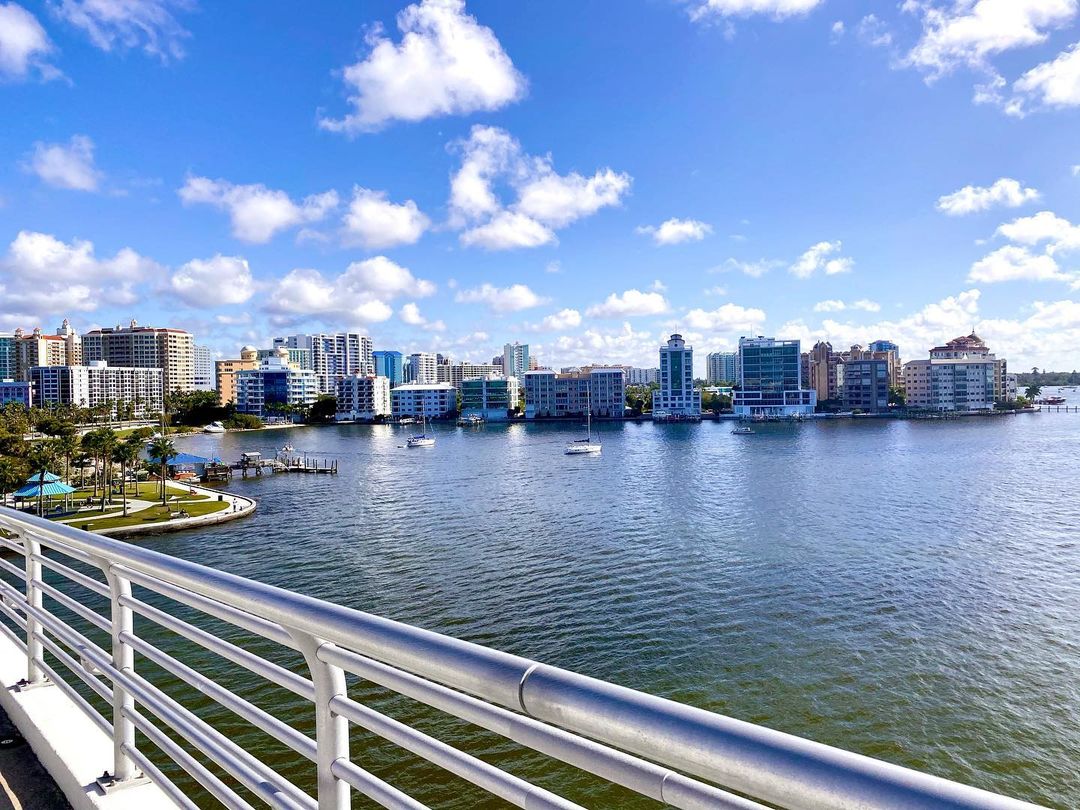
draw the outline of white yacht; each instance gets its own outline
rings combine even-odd
[[[740,426],[733,429],[731,433],[735,435],[751,435],[756,432],[749,426]]]
[[[569,443],[565,450],[565,455],[599,454],[602,450],[602,446],[599,440],[593,440],[591,433],[591,391],[587,389],[587,437]]]
[[[421,447],[433,447],[435,444],[435,436],[426,434],[426,413],[421,417],[421,433],[416,435],[410,436],[406,441],[406,446],[410,448]]]
[[[203,427],[203,433],[214,434],[225,433],[226,429],[220,421],[215,421],[208,424]]]

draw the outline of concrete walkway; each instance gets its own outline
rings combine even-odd
[[[42,766],[31,748],[21,736],[0,706],[0,810],[71,810],[70,805],[59,788]]]

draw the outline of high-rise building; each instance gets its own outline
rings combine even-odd
[[[194,375],[194,390],[203,391],[216,391],[216,378],[214,361],[209,347],[196,345],[193,349]]]
[[[513,376],[523,380],[525,374],[529,371],[530,365],[529,345],[516,342],[512,344],[508,343],[504,345],[502,365],[502,373],[507,376]]]
[[[508,421],[509,413],[518,407],[520,392],[520,384],[517,378],[493,374],[483,377],[464,380],[460,383],[461,400],[461,412],[463,416],[477,416],[489,421]]]
[[[258,351],[255,347],[249,345],[242,348],[238,359],[226,359],[215,361],[215,386],[218,393],[219,402],[223,405],[236,402],[236,372],[257,369],[259,364]]]
[[[592,415],[598,417],[621,417],[625,411],[625,371],[620,368],[594,367],[588,370],[569,371],[557,374],[553,370],[545,369],[527,372],[524,379],[526,409],[525,414],[527,419],[543,418],[580,417],[591,409]]]
[[[464,381],[482,378],[492,375],[501,376],[501,368],[491,364],[480,364],[464,362],[450,364],[440,364],[437,368],[438,377],[437,382],[447,382],[460,390]]]
[[[657,383],[659,379],[659,368],[646,368],[630,367],[626,369],[626,381],[627,385],[632,385],[645,386]]]
[[[289,414],[290,409],[305,408],[315,403],[319,395],[317,374],[311,369],[295,369],[289,365],[287,350],[283,346],[278,356],[262,360],[256,369],[242,370],[235,373],[236,397],[236,411],[262,417],[279,415],[284,417]]]
[[[716,385],[722,383],[734,383],[738,377],[738,354],[734,352],[714,352],[707,355],[706,381],[711,385]]]
[[[996,401],[1008,399],[1009,386],[1006,360],[997,358],[977,335],[973,333],[952,340],[931,350],[929,359],[912,361],[904,365],[904,385],[907,407],[937,411],[969,411],[992,410]]]
[[[343,377],[358,374],[374,374],[373,345],[370,338],[355,332],[330,334],[297,334],[274,338],[272,347],[307,350],[310,361],[310,369],[315,372],[320,394],[335,394],[337,381]]]
[[[64,342],[65,365],[82,365],[84,361],[81,336],[72,328],[69,320],[66,317],[56,332],[56,336],[62,338]]]
[[[700,418],[701,410],[701,390],[694,387],[693,354],[693,347],[687,346],[681,334],[672,334],[666,345],[659,349],[659,381],[660,387],[653,395],[653,419],[680,418]]]
[[[389,381],[392,388],[405,382],[403,354],[398,351],[379,350],[373,352],[374,370],[374,375],[386,377]]]
[[[433,384],[438,382],[438,367],[437,356],[432,353],[414,353],[409,356],[406,377],[409,383],[424,384]]]
[[[264,359],[282,357],[290,367],[301,370],[314,370],[312,364],[310,352],[306,349],[298,348],[293,348],[286,346],[279,346],[279,347],[267,349],[259,349],[257,352],[257,357],[260,362]],[[285,349],[288,354],[282,355],[280,354],[281,349]]]
[[[837,373],[839,397],[845,410],[857,410],[868,413],[879,413],[887,411],[890,385],[888,361],[884,359],[849,359],[838,364]]]
[[[391,386],[388,377],[372,375],[353,375],[338,381],[337,394],[336,417],[337,421],[371,421],[379,417],[387,417],[391,415]]]
[[[68,362],[69,348],[67,339],[63,336],[43,334],[41,328],[36,328],[28,335],[20,328],[15,330],[16,373],[15,378],[22,381],[29,380],[29,370],[34,367],[76,365]]]
[[[736,416],[774,418],[808,415],[813,413],[817,402],[816,390],[802,388],[800,371],[801,359],[800,342],[796,340],[780,340],[759,336],[755,338],[739,338],[740,369],[739,388],[734,392],[733,407]]]
[[[184,330],[141,326],[133,319],[128,327],[101,328],[84,334],[82,341],[83,356],[86,363],[104,362],[113,367],[162,369],[166,394],[176,391],[188,392],[194,390],[194,340],[192,334]]]
[[[13,333],[0,333],[0,380],[16,380],[18,376],[18,365],[17,338]]]
[[[408,383],[391,389],[391,402],[392,414],[395,418],[404,416],[434,418],[440,418],[457,411],[457,390],[447,383],[432,383],[428,384]]]
[[[837,369],[841,358],[833,349],[831,343],[823,341],[818,341],[808,354],[808,374],[801,377],[802,385],[811,388],[815,391],[817,402],[831,401],[839,399],[839,390]]]
[[[160,368],[140,367],[113,367],[102,361],[92,361],[86,366],[51,366],[30,368],[29,374],[33,389],[34,404],[40,407],[62,404],[88,408],[110,406],[113,419],[126,410],[136,418],[145,418],[160,413],[163,408],[163,372]]]

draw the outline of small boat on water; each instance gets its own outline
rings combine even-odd
[[[291,453],[295,452],[294,446],[290,444],[285,444],[280,450],[281,453]]]
[[[468,416],[463,416],[458,419],[456,424],[460,427],[480,427],[485,423],[485,419],[478,415],[473,414]]]
[[[421,420],[421,433],[416,435],[410,436],[406,441],[407,448],[432,447],[435,445],[435,437],[426,433],[426,413]]]
[[[1062,405],[1066,403],[1066,398],[1054,395],[1056,396],[1050,396],[1037,400],[1037,404],[1052,405]]]
[[[416,424],[417,420],[413,417],[409,416],[403,416],[398,419],[398,425],[409,425]]]
[[[203,427],[203,433],[214,434],[225,433],[226,429],[220,421],[215,421],[208,424]]]
[[[566,455],[600,454],[602,451],[602,445],[598,440],[594,441],[591,435],[591,393],[587,388],[587,403],[586,407],[587,417],[587,436],[583,439],[579,439],[569,443],[564,451]]]
[[[733,429],[731,433],[735,435],[752,435],[756,432],[749,426],[740,426]]]

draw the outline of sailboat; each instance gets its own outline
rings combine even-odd
[[[565,451],[566,455],[591,454],[599,454],[602,450],[602,446],[599,440],[593,441],[591,434],[591,389],[587,387],[587,434],[586,438],[573,441],[568,444]]]
[[[426,411],[422,414],[421,425],[421,433],[407,438],[406,445],[408,448],[421,447],[433,447],[435,444],[435,437],[426,434]]]

